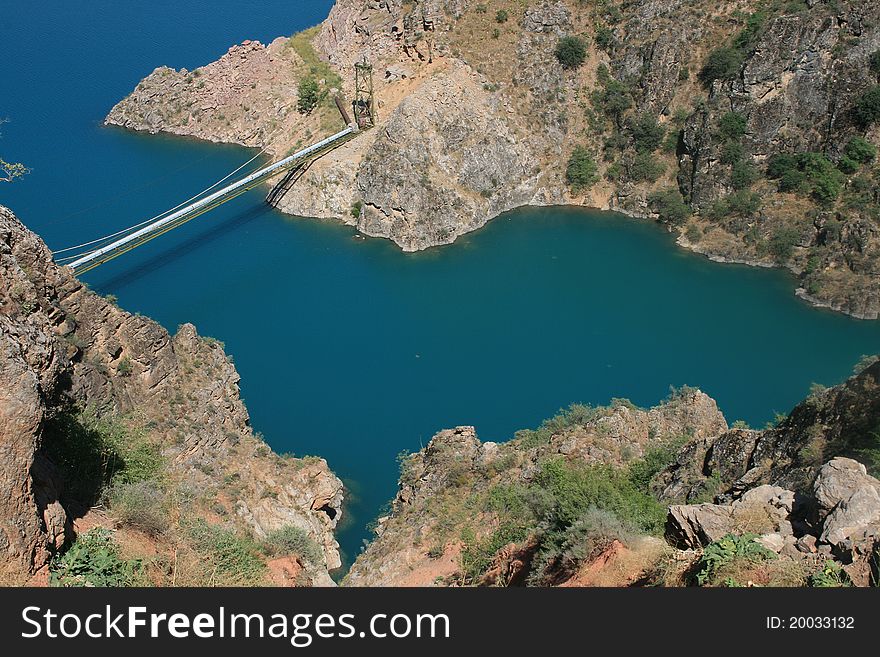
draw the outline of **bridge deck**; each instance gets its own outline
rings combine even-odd
[[[350,126],[344,130],[247,176],[166,216],[107,245],[92,251],[76,259],[68,265],[77,273],[84,273],[153,239],[250,190],[293,166],[300,165],[340,145],[358,134],[357,127]]]

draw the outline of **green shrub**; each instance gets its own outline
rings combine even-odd
[[[702,232],[697,225],[693,224],[689,224],[686,229],[685,236],[689,242],[693,243],[697,243],[701,240],[703,236]]]
[[[49,582],[51,586],[66,587],[120,587],[133,586],[141,583],[143,573],[141,561],[137,560],[124,560],[120,558],[118,547],[109,530],[102,528],[95,528],[80,535],[66,552],[52,559],[49,569],[50,573]]]
[[[769,250],[779,264],[784,264],[790,259],[793,254],[794,249],[800,241],[801,235],[800,231],[794,227],[784,226],[778,228],[773,232],[769,241]]]
[[[352,204],[350,211],[351,216],[356,219],[360,217],[363,206],[363,201],[357,201]]]
[[[472,531],[465,530],[462,534],[461,538],[463,545],[461,556],[462,573],[467,583],[474,583],[487,570],[498,550],[510,543],[518,542],[526,538],[528,532],[518,523],[505,523],[491,534],[488,538],[481,541],[477,541]]]
[[[574,69],[580,66],[586,61],[587,53],[587,44],[581,37],[571,35],[560,38],[555,51],[556,58],[563,67],[567,69]]]
[[[544,521],[548,526],[562,531],[576,522],[589,508],[594,507],[612,513],[622,521],[637,530],[654,534],[661,534],[666,518],[666,508],[634,484],[626,470],[603,465],[571,465],[560,459],[552,459],[541,464],[535,483],[548,497],[549,503],[544,511]]]
[[[846,155],[842,155],[838,161],[837,165],[838,169],[844,173],[849,174],[853,174],[857,172],[859,168],[859,163],[855,161]]]
[[[296,554],[305,562],[316,566],[324,563],[323,551],[304,529],[291,525],[287,525],[269,533],[264,540],[265,546],[270,555],[275,556]]]
[[[66,411],[48,421],[44,431],[43,448],[50,460],[58,467],[65,482],[65,494],[80,503],[90,505],[96,503],[111,485],[152,480],[159,478],[164,467],[164,461],[157,446],[150,441],[144,432],[130,426],[118,417],[110,416],[98,417],[93,409],[80,411]]]
[[[696,568],[695,577],[697,584],[701,586],[716,583],[718,573],[736,561],[743,561],[751,563],[757,563],[777,558],[775,553],[755,542],[756,535],[752,534],[744,534],[740,536],[729,534],[724,537],[706,546]]]
[[[755,166],[750,162],[740,160],[733,164],[731,175],[731,184],[735,190],[742,190],[748,188],[758,179],[759,175]]]
[[[567,574],[576,571],[580,564],[593,560],[616,541],[628,544],[636,533],[612,513],[595,507],[588,507],[573,524],[557,535],[545,538],[543,548],[538,556],[537,562],[529,577],[529,582],[533,585],[544,585],[553,583],[551,577],[555,573]]]
[[[566,170],[566,179],[573,193],[579,193],[595,184],[599,179],[597,172],[598,168],[594,158],[590,152],[584,147],[578,146],[574,149],[569,159]]]
[[[746,190],[738,190],[724,198],[723,202],[726,214],[738,215],[744,217],[752,216],[761,209],[762,203],[760,195]]]
[[[596,45],[605,52],[610,52],[613,48],[615,44],[615,40],[613,31],[605,25],[599,24],[596,28],[595,39]]]
[[[650,493],[650,480],[673,461],[685,438],[668,441],[648,451],[643,459],[634,461],[625,468],[569,462],[561,458],[544,459],[539,464],[537,473],[530,483],[497,484],[487,491],[482,510],[494,514],[499,528],[486,539],[477,540],[471,527],[461,533],[465,547],[462,556],[462,568],[466,581],[475,582],[488,566],[498,549],[511,542],[519,542],[531,535],[539,542],[535,583],[542,583],[548,573],[559,568],[567,569],[592,556],[616,539],[626,543],[633,534],[641,532],[661,534],[667,511]],[[602,410],[580,405],[573,406],[544,422],[540,429],[527,436],[517,432],[520,447],[536,433],[548,437],[571,426],[583,425],[596,417]],[[628,404],[625,400],[615,400],[615,405]]]
[[[312,76],[307,76],[301,80],[298,86],[298,95],[297,108],[300,113],[304,114],[308,114],[313,111],[320,101],[320,90],[317,82]]]
[[[633,104],[631,89],[625,84],[611,77],[604,65],[600,65],[597,71],[597,78],[602,87],[595,90],[592,95],[592,101],[595,107],[620,126],[623,115]]]
[[[787,172],[798,169],[799,165],[797,155],[788,153],[773,154],[769,159],[766,172],[767,177],[773,179],[781,178]]]
[[[128,377],[132,374],[133,370],[133,366],[131,360],[128,356],[124,356],[120,361],[117,367],[117,372],[120,376],[124,377]]]
[[[745,28],[736,36],[733,42],[734,47],[741,51],[746,52],[752,49],[763,26],[766,22],[767,15],[763,11],[759,11],[749,15],[747,19]]]
[[[747,124],[747,118],[742,114],[734,111],[723,114],[719,120],[719,134],[722,139],[726,141],[731,140],[735,141],[740,139],[745,135]]]
[[[112,486],[108,494],[112,515],[126,525],[134,527],[151,535],[158,535],[166,531],[169,525],[165,493],[156,481],[139,481],[137,482],[119,483]]]
[[[656,151],[663,141],[665,134],[665,129],[659,123],[654,116],[648,113],[641,113],[638,117],[630,119],[627,124],[628,129],[632,137],[634,146],[637,151],[644,152],[651,152]]]
[[[870,55],[868,60],[869,66],[869,70],[876,76],[880,79],[880,50],[876,50]]]
[[[629,174],[631,179],[637,182],[654,182],[662,176],[665,170],[665,165],[651,153],[646,151],[643,151],[636,154],[629,168]]]
[[[849,140],[844,149],[845,156],[858,163],[865,164],[874,160],[877,154],[877,150],[875,146],[863,138],[856,136]]]
[[[733,47],[725,46],[712,51],[700,71],[698,77],[704,84],[709,85],[716,80],[729,80],[734,78],[738,75],[744,61],[744,56],[740,51]]]
[[[779,154],[772,156],[768,162],[767,175],[770,179],[775,178],[780,180],[779,187],[780,191],[796,191],[806,186],[814,197],[819,201],[828,202],[835,200],[843,189],[844,176],[841,172],[824,154],[812,152],[793,154]]]
[[[642,459],[635,461],[628,466],[627,470],[629,479],[638,490],[646,493],[650,493],[650,484],[654,477],[670,465],[674,463],[681,449],[688,441],[686,435],[666,441],[647,450]]]
[[[508,13],[505,9],[501,9],[496,12],[495,21],[500,24],[502,23],[506,23],[508,19]]]
[[[852,582],[846,572],[839,563],[831,560],[826,560],[821,569],[809,577],[808,582],[811,587],[822,588],[829,588],[852,587]]]
[[[202,553],[213,573],[213,582],[224,584],[257,585],[265,581],[266,567],[260,556],[260,548],[250,537],[240,534],[233,530],[209,524],[200,518],[186,526],[188,539],[196,550]]]
[[[731,165],[736,163],[743,159],[745,152],[744,146],[736,141],[728,140],[722,145],[719,157],[720,161],[724,164]]]
[[[855,118],[863,127],[868,128],[880,118],[880,85],[874,85],[857,98],[853,110]]]
[[[675,225],[683,225],[691,215],[691,211],[676,188],[668,188],[664,190],[655,192],[648,196],[647,200],[651,209],[659,215],[661,221]]]

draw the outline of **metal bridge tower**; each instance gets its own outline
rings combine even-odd
[[[373,82],[373,67],[364,57],[362,62],[355,63],[355,96],[353,104],[353,109],[356,123],[360,129],[374,128],[376,121]]]

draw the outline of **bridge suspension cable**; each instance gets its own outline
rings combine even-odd
[[[258,170],[231,184],[203,197],[204,192],[216,187],[218,183],[157,217],[113,234],[75,247],[70,247],[64,252],[104,243],[110,239],[124,235],[112,242],[86,252],[62,258],[58,262],[65,261],[77,273],[88,271],[159,236],[253,188],[288,169],[302,165],[340,145],[357,134],[359,130],[355,124],[337,133],[279,161]],[[241,166],[238,171],[247,166],[248,162]],[[231,173],[222,180],[229,179]]]
[[[208,187],[188,199],[169,209],[149,219],[111,234],[77,245],[52,251],[53,256],[81,249],[107,241],[111,239],[125,234],[154,222],[193,201],[215,188],[249,165],[265,153],[265,146],[262,150],[249,160]],[[77,255],[57,259],[60,261],[76,259]]]

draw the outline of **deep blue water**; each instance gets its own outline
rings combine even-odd
[[[171,330],[186,320],[225,343],[241,373],[243,393],[255,426],[278,451],[322,455],[350,487],[347,520],[339,539],[351,557],[367,535],[364,526],[395,490],[397,452],[418,449],[440,428],[473,423],[483,439],[503,440],[520,428],[533,426],[570,402],[605,403],[612,397],[628,397],[638,404],[655,404],[672,385],[695,384],[714,396],[730,420],[741,418],[758,425],[797,402],[814,382],[832,384],[846,377],[861,354],[880,351],[880,322],[862,322],[807,306],[792,295],[793,280],[782,272],[716,264],[678,249],[658,226],[613,215],[558,208],[515,211],[449,247],[407,255],[385,240],[358,240],[351,229],[330,223],[288,218],[265,208],[257,190],[84,277],[98,292],[117,294],[123,307],[155,318]],[[22,182],[0,187],[0,199],[55,248],[87,240],[155,215],[211,183],[250,157],[247,150],[170,137],[133,134],[99,125],[109,108],[157,65],[194,68],[220,56],[231,43],[254,37],[266,42],[321,21],[331,0],[242,0],[132,2],[49,0],[34,8],[25,3],[4,8],[0,36],[7,58],[0,72],[0,116],[9,117],[0,146],[3,157],[26,161],[35,171]]]

